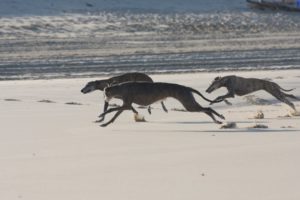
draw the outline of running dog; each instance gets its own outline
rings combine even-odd
[[[214,122],[220,124],[221,122],[215,119],[214,115],[215,115],[222,119],[226,119],[222,115],[218,113],[211,108],[207,107],[201,107],[196,101],[193,95],[193,92],[197,94],[207,101],[212,102],[212,101],[204,97],[201,93],[196,90],[192,88],[176,84],[154,82],[156,83],[142,82],[128,82],[104,88],[106,89],[104,91],[107,103],[111,98],[118,98],[123,100],[123,105],[119,107],[115,108],[111,108],[106,111],[99,116],[102,117],[111,112],[117,111],[117,112],[110,121],[101,125],[103,128],[111,123],[125,110],[132,110],[135,114],[139,113],[132,107],[132,103],[140,105],[147,106],[158,101],[160,101],[169,97],[172,97],[180,101],[187,111],[192,112],[203,112],[212,118]]]
[[[260,90],[264,90],[269,93],[280,101],[285,103],[291,107],[292,109],[296,111],[294,104],[287,99],[288,98],[299,100],[297,97],[291,94],[284,93],[283,91],[288,92],[293,90],[294,89],[288,90],[282,88],[276,83],[269,81],[261,79],[253,78],[245,78],[232,75],[230,76],[220,77],[216,77],[210,86],[209,86],[205,92],[210,93],[217,89],[222,87],[226,87],[228,91],[228,93],[222,96],[217,97],[211,104],[225,100],[227,98],[232,98],[236,95],[241,96]]]
[[[88,82],[85,87],[80,91],[85,94],[88,93],[92,92],[96,90],[100,90],[103,91],[105,87],[106,87],[117,84],[127,82],[150,82],[152,83],[153,81],[149,76],[143,73],[127,73],[122,75],[109,78],[110,79],[106,79]],[[107,109],[109,104],[107,103],[109,102],[105,102],[104,107],[104,113]],[[165,112],[168,112],[163,102],[161,102],[162,107]],[[96,121],[97,122],[101,122],[105,119],[104,118],[103,116],[100,120]],[[151,114],[151,108],[149,105],[148,110],[149,114]]]

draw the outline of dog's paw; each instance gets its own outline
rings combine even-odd
[[[109,124],[101,124],[100,127],[105,127]]]
[[[99,123],[104,121],[104,117],[103,117],[100,119],[95,121],[95,123]]]
[[[217,124],[221,124],[223,123],[217,120],[215,120],[215,123]]]
[[[224,101],[227,105],[232,106],[232,103],[225,99]]]

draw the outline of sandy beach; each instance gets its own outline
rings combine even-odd
[[[148,114],[146,109],[136,107],[148,122],[134,122],[132,111],[126,111],[112,124],[104,129],[94,122],[102,109],[103,103],[103,94],[99,92],[83,95],[79,90],[89,81],[95,78],[79,79],[32,80],[24,81],[0,81],[1,94],[0,99],[1,114],[0,149],[0,199],[11,200],[15,199],[38,200],[86,200],[90,199],[125,200],[181,199],[196,200],[200,199],[219,200],[251,200],[255,199],[272,200],[300,200],[300,156],[300,118],[296,116],[288,117],[291,109],[264,91],[253,93],[254,96],[272,104],[255,105],[243,97],[230,99],[234,106],[229,106],[224,103],[212,105],[214,109],[226,117],[225,122],[235,122],[238,126],[233,129],[222,129],[203,113],[194,113],[182,112],[180,103],[173,99],[166,99],[165,104],[169,111],[165,113],[159,104],[153,104],[152,116]],[[297,88],[292,93],[299,97],[300,70],[287,70],[285,71],[268,71],[155,75],[151,76],[155,81],[172,82],[189,86],[198,90],[210,99],[225,93],[226,89],[221,89],[211,94],[204,93],[214,77],[234,74],[246,77],[269,78],[286,89]],[[253,119],[258,111],[264,112],[264,119]],[[203,106],[209,106],[207,102],[196,96],[197,101]],[[250,128],[257,124],[265,125],[269,128]],[[300,110],[300,103],[295,101],[296,108]],[[112,103],[121,104],[120,100]],[[108,115],[106,121],[113,116]]]

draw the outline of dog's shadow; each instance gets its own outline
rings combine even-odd
[[[186,125],[191,124],[211,124],[215,125],[216,124],[212,121],[163,121],[165,122],[157,121],[152,121],[154,122],[150,122],[148,123],[159,124],[188,124]],[[238,121],[235,123],[240,124],[250,124],[254,122],[252,121],[248,120],[250,121]],[[260,123],[270,123],[267,121],[260,121]]]
[[[220,126],[211,121],[167,121],[163,122],[159,121],[153,121],[155,122],[150,122],[148,123],[157,124],[170,124],[195,125],[200,124],[198,125],[210,124],[216,127],[215,129],[208,130],[202,129],[200,128],[196,130],[194,129],[185,130],[184,128],[178,129],[163,130],[165,129],[157,130],[154,131],[156,132],[160,132],[171,133],[169,132],[176,133],[270,133],[274,133],[291,132],[299,132],[300,130],[291,128],[290,129],[282,128],[278,129],[266,128],[260,128],[242,127],[223,129],[221,129]],[[239,124],[253,124],[253,121],[249,120],[250,121],[239,121],[235,123]],[[261,123],[265,123],[266,124],[270,122],[266,121],[260,121]],[[151,132],[154,130],[142,130],[147,132]]]
[[[148,123],[159,124],[188,124],[186,125],[191,124],[209,124],[213,123],[214,125],[214,122],[210,121],[163,121],[165,122],[157,121],[153,121]]]
[[[229,133],[227,134],[234,133],[281,133],[284,131],[285,133],[290,132],[299,132],[300,130],[298,129],[289,129],[291,130],[285,129],[272,129],[254,128],[235,128],[233,129],[224,129],[206,130],[185,130],[181,129],[163,130],[155,130],[155,132],[159,132],[164,133],[162,132],[169,133]],[[152,129],[151,131],[153,131]]]

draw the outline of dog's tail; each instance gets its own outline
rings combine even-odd
[[[288,92],[292,91],[296,88],[289,89],[285,89],[279,86],[280,90],[282,90]]]
[[[198,91],[192,88],[189,88],[191,91],[197,94],[203,98],[205,100],[211,103],[215,103],[215,102],[209,99],[208,99],[204,96]],[[219,101],[218,100],[218,102],[219,102]]]

